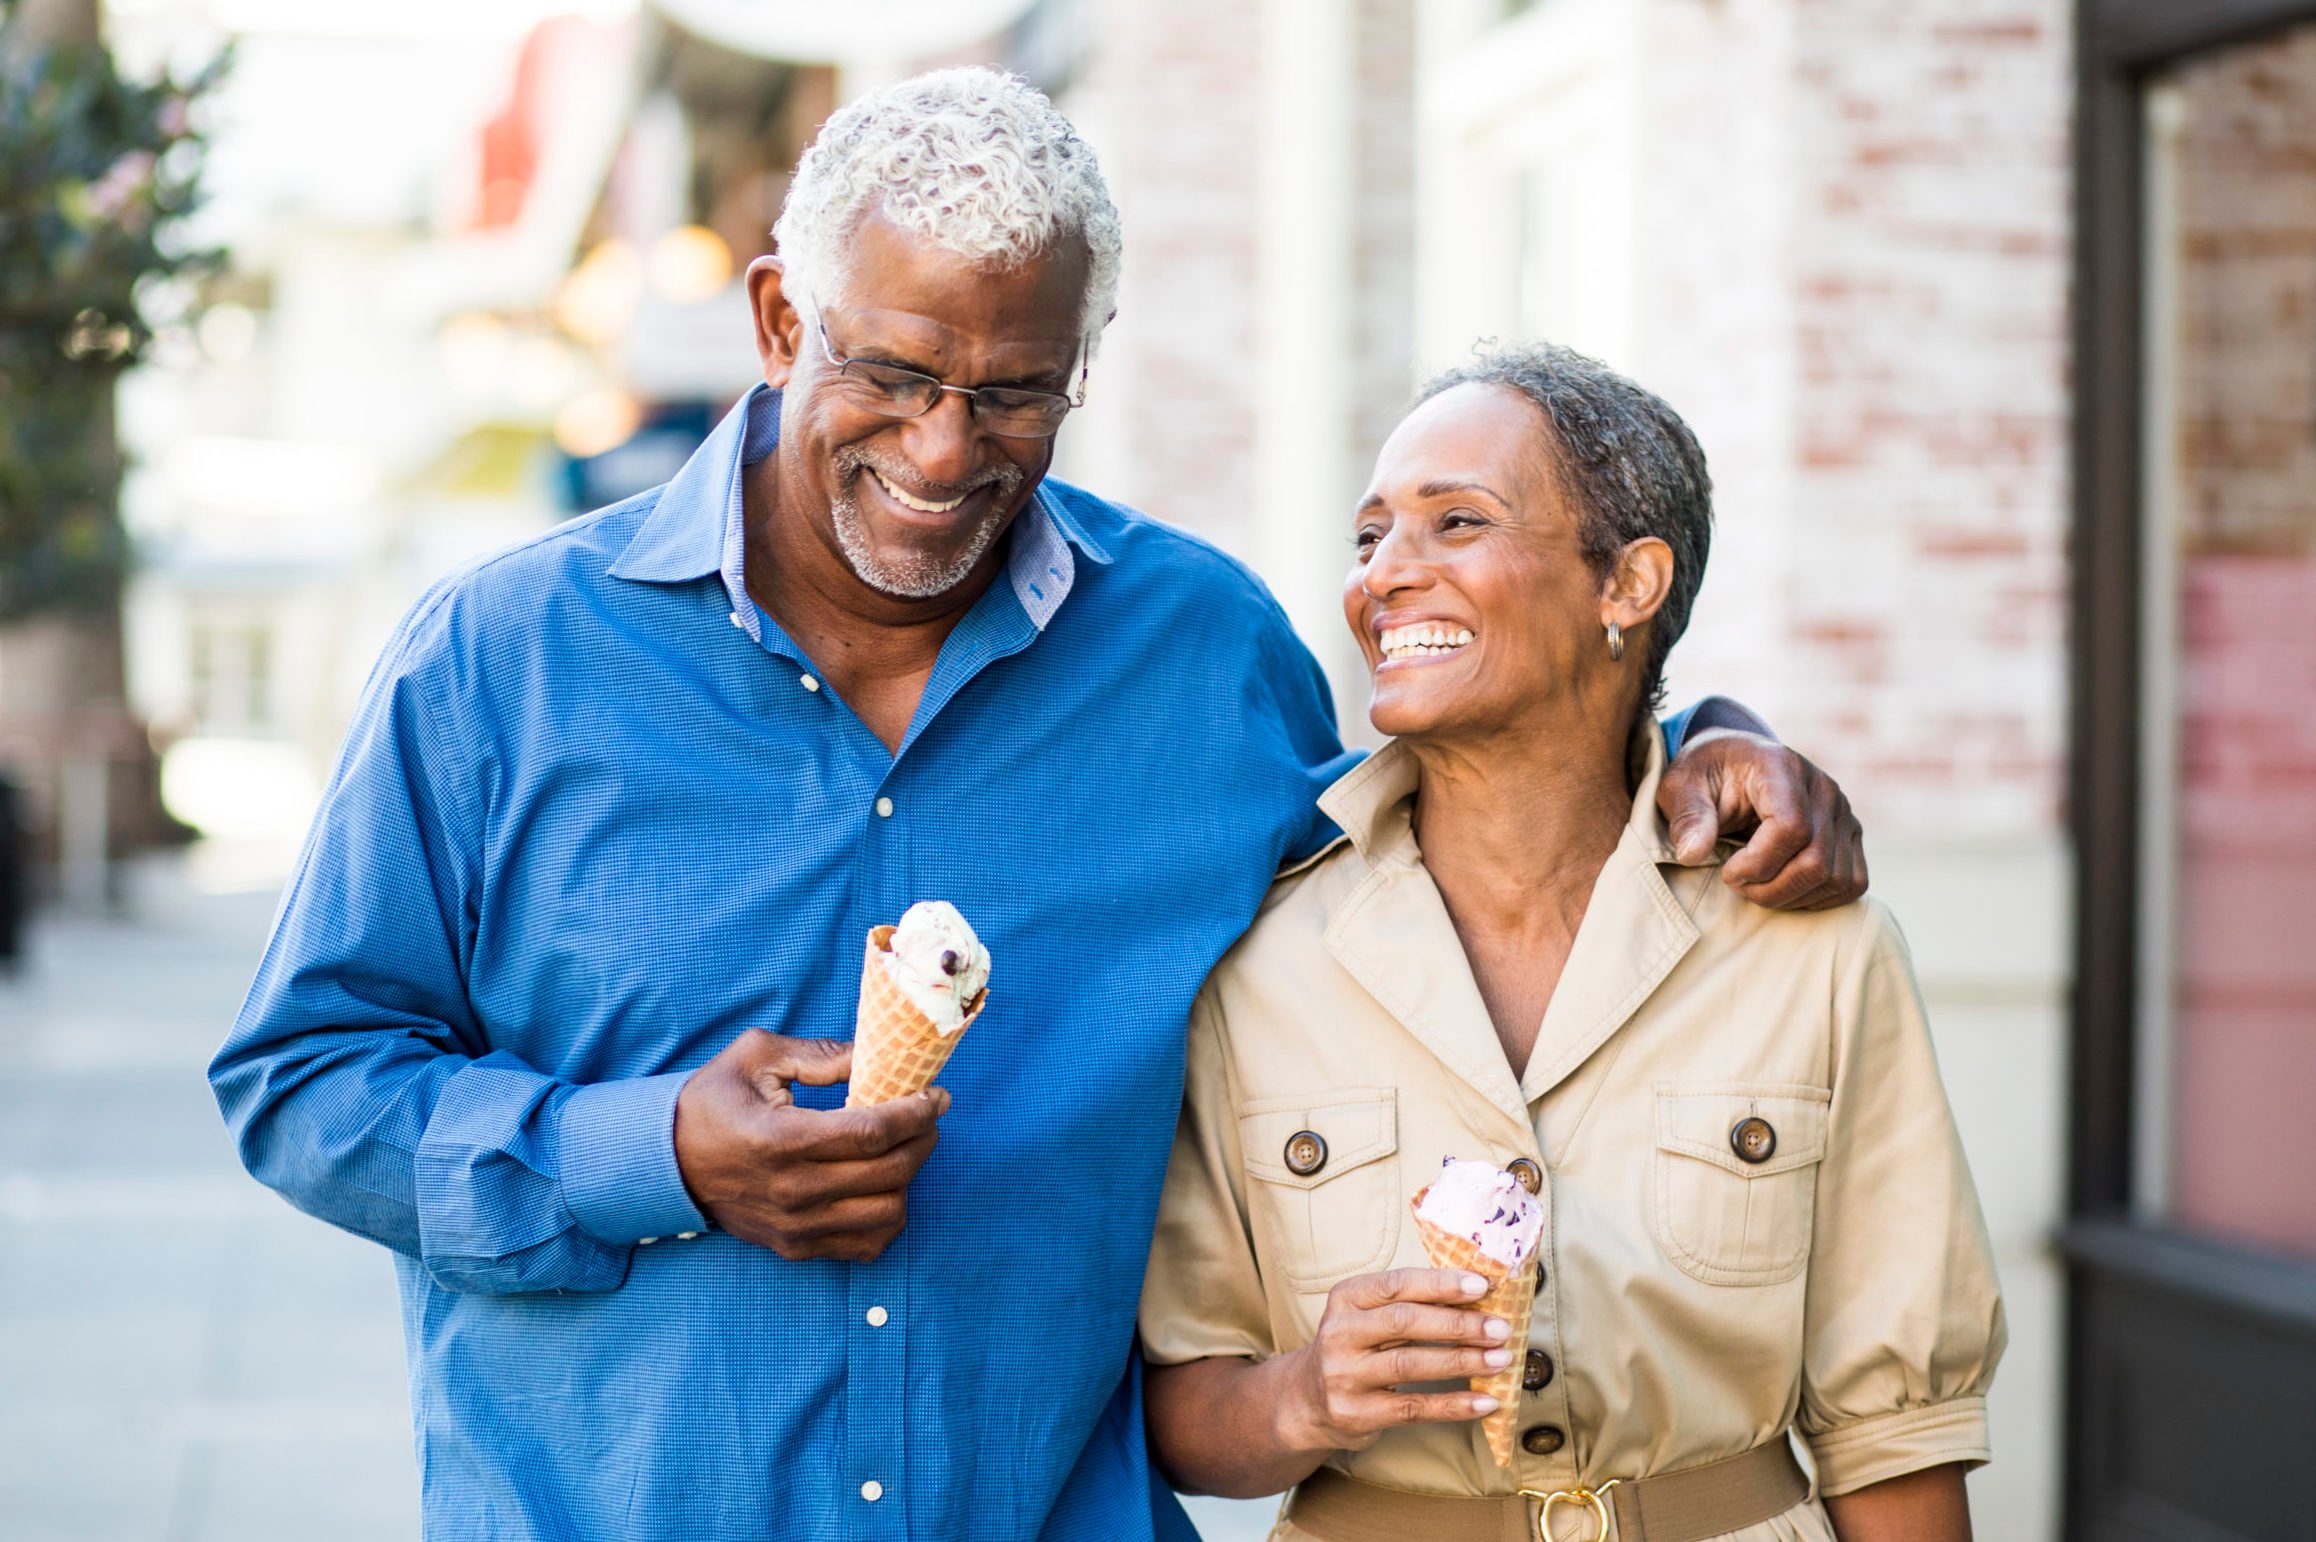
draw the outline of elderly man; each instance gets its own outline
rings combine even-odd
[[[1209,968],[1248,924],[1275,868],[1321,843],[1313,796],[1345,767],[1320,674],[1261,585],[1218,552],[1044,475],[1116,290],[1119,226],[1090,152],[1038,93],[992,72],[963,69],[911,80],[836,114],[800,167],[777,232],[781,254],[748,273],[764,378],[670,484],[461,571],[417,605],[378,664],[252,990],[211,1077],[250,1170],[305,1209],[394,1250],[430,1538],[1131,1537],[1188,1532],[1143,1452],[1133,1315],[1182,1084],[1186,1008]],[[863,933],[932,897],[958,902],[993,949],[993,1000],[935,1090],[872,1109],[841,1109]],[[1853,824],[1830,785],[1766,739],[1728,734],[1688,750],[1666,796],[1700,854],[1723,816],[1777,815],[1730,869],[1773,902],[1833,903],[1863,887]]]

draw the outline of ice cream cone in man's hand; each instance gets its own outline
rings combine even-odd
[[[1495,1461],[1508,1469],[1512,1466],[1513,1441],[1536,1283],[1534,1260],[1543,1225],[1543,1209],[1514,1176],[1488,1163],[1448,1159],[1433,1183],[1417,1193],[1411,1203],[1429,1260],[1435,1267],[1467,1270],[1489,1281],[1478,1308],[1510,1324],[1510,1361],[1503,1370],[1469,1379],[1472,1391],[1496,1398],[1497,1409],[1483,1417],[1482,1427]]]
[[[868,933],[846,1107],[877,1105],[918,1091],[930,1084],[987,1001],[990,960],[987,951],[956,908],[943,900],[912,904],[896,926],[878,926]]]

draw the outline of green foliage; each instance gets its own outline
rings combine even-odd
[[[152,285],[168,279],[196,279],[218,266],[219,253],[186,249],[181,225],[197,204],[205,144],[193,121],[195,101],[219,78],[223,57],[188,80],[125,80],[102,45],[65,45],[33,51],[14,36],[8,9],[0,9],[0,623],[45,611],[99,607],[116,598],[131,555],[117,511],[121,469],[111,427],[114,384],[153,341]]]

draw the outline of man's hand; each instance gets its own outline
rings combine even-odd
[[[1845,905],[1863,895],[1869,882],[1861,827],[1840,787],[1815,765],[1781,744],[1754,734],[1722,729],[1708,731],[1687,742],[1660,782],[1657,805],[1667,820],[1677,859],[1691,866],[1709,861],[1720,837],[1750,832],[1750,839],[1722,867],[1722,881],[1751,902],[1771,908],[1815,910]]]
[[[678,1097],[674,1129],[677,1164],[695,1202],[715,1226],[793,1260],[827,1258],[863,1263],[877,1258],[906,1222],[906,1188],[937,1142],[936,1120],[949,1108],[949,1093],[937,1087],[874,1107],[816,1111],[796,1106],[789,1084],[830,1085],[850,1076],[853,1046],[845,1041],[786,1037],[751,1028],[688,1079]]]

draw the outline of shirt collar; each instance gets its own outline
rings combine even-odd
[[[1412,843],[1412,803],[1419,781],[1417,761],[1403,741],[1393,740],[1329,787],[1319,800],[1319,809],[1341,829],[1370,867],[1379,863],[1402,843]],[[1627,830],[1643,850],[1659,864],[1676,862],[1657,802],[1657,790],[1667,765],[1664,737],[1652,719],[1636,728],[1631,753],[1639,774]]]
[[[657,504],[609,570],[612,576],[637,582],[679,582],[719,574],[736,618],[755,640],[762,641],[759,612],[747,596],[744,573],[745,535],[742,469],[761,461],[778,443],[780,392],[759,383],[733,407],[662,491]],[[1098,564],[1111,558],[1063,508],[1060,500],[1041,484],[1012,524],[1008,577],[1022,607],[1039,631],[1046,627],[1075,583],[1077,551]]]

